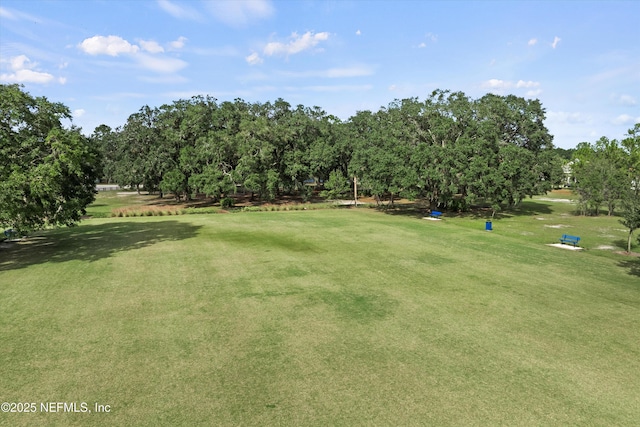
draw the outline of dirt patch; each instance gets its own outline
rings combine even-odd
[[[633,252],[619,251],[615,251],[614,253],[616,254],[633,257],[640,257],[640,253]]]
[[[566,225],[559,224],[557,225],[544,225],[544,227],[548,228],[552,228],[557,229],[566,228],[570,226]]]
[[[609,245],[601,245],[597,247],[594,249],[605,250],[612,250],[616,249],[616,247]]]

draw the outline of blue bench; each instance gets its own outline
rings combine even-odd
[[[431,211],[430,213],[430,217],[435,218],[440,218],[442,216],[442,212],[436,211]]]
[[[576,247],[580,240],[580,238],[581,237],[564,234],[563,234],[559,241],[563,244],[571,244],[575,247]]]
[[[16,231],[12,229],[8,229],[4,231],[4,236],[7,238],[13,238],[17,237],[18,234],[17,231]]]

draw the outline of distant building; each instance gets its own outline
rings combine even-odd
[[[563,184],[566,187],[571,187],[575,182],[573,175],[572,167],[574,163],[574,161],[570,161],[562,166],[564,175]]]

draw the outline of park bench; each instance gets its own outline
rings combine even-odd
[[[580,240],[580,238],[581,237],[564,234],[563,234],[559,241],[563,244],[572,244],[575,248]]]
[[[4,231],[4,236],[7,238],[13,238],[17,237],[18,234],[17,231],[16,231],[12,229],[8,229]]]
[[[430,213],[430,217],[435,218],[440,218],[442,216],[442,212],[436,211],[431,211]]]

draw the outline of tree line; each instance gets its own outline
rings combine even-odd
[[[220,103],[212,97],[199,96],[156,107],[144,106],[117,129],[100,124],[88,138],[76,126],[64,127],[62,122],[72,117],[67,106],[27,94],[21,85],[0,85],[0,226],[25,230],[60,224],[75,224],[95,197],[95,183],[99,180],[153,192],[170,193],[185,200],[198,195],[220,200],[240,189],[269,202],[284,194],[297,194],[308,199],[317,187],[326,198],[348,197],[356,180],[360,191],[391,203],[399,197],[425,200],[432,208],[465,210],[479,203],[497,210],[515,206],[526,197],[544,193],[562,180],[563,156],[573,158],[575,184],[584,213],[606,203],[611,213],[617,204],[638,195],[639,124],[620,142],[603,138],[593,145],[583,142],[575,151],[554,149],[551,136],[544,125],[545,111],[540,102],[510,95],[504,96],[489,94],[475,100],[460,92],[437,90],[421,101],[417,98],[396,100],[376,111],[361,111],[343,121],[317,107],[293,106],[281,99],[264,103],[248,103],[241,99]]]
[[[579,208],[582,214],[599,214],[602,205],[606,206],[608,215],[612,215],[616,207],[625,200],[640,197],[640,122],[633,128],[628,130],[626,137],[619,141],[615,139],[611,140],[606,137],[602,137],[594,143],[582,142],[576,147],[571,164],[570,164],[575,182],[575,190],[579,196]]]
[[[497,209],[515,206],[525,197],[546,192],[562,178],[562,160],[553,149],[552,138],[544,124],[545,111],[540,102],[513,96],[486,95],[473,100],[464,93],[436,90],[424,101],[414,98],[396,100],[376,112],[360,111],[344,122],[317,107],[293,106],[281,99],[264,103],[248,103],[240,99],[219,103],[212,97],[198,96],[153,108],[145,106],[130,116],[124,125],[115,129],[101,124],[90,137],[103,154],[103,173],[108,181],[135,188],[174,194],[178,198],[189,198],[199,194],[218,200],[240,188],[263,200],[273,200],[283,193],[311,194],[310,179],[318,184],[327,198],[345,197],[357,179],[359,189],[377,198],[392,201],[399,197],[426,199],[432,207],[464,210],[479,202],[486,203]]]
[[[615,139],[611,140],[606,137],[602,137],[594,143],[583,142],[577,146],[570,164],[573,175],[575,190],[579,197],[579,209],[583,215],[591,214],[598,215],[603,204],[607,207],[608,215],[612,215],[618,206],[623,217],[619,221],[628,229],[627,252],[631,252],[631,242],[633,231],[640,228],[640,123],[636,123],[633,128],[628,130],[626,137],[619,141]]]

